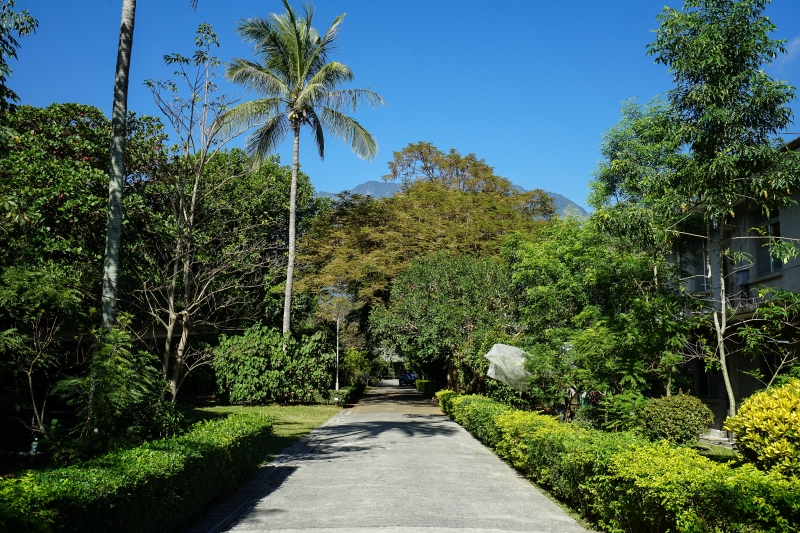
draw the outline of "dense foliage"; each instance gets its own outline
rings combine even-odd
[[[212,327],[247,327],[256,317],[272,323],[280,322],[282,298],[272,290],[282,290],[291,171],[274,157],[252,170],[241,150],[217,151],[205,164],[197,192],[202,197],[189,262],[176,249],[179,233],[187,228],[178,224],[182,198],[193,191],[179,171],[180,160],[168,146],[159,120],[130,114],[126,155],[125,210],[120,310],[131,318],[119,324],[118,342],[105,343],[92,331],[97,322],[106,217],[110,123],[97,108],[75,104],[55,104],[45,109],[21,106],[8,120],[18,132],[0,161],[0,196],[15,198],[0,227],[0,391],[3,416],[13,416],[37,434],[48,438],[43,450],[61,449],[66,460],[169,433],[175,429],[174,407],[162,405],[164,379],[175,378],[175,352],[179,345],[191,357],[178,373],[174,393],[193,364],[204,364],[217,337]],[[298,189],[298,231],[302,233],[324,203],[315,199],[308,177],[300,173]],[[197,335],[179,327],[167,343],[162,326],[169,321],[170,311],[178,317],[188,316]],[[142,339],[161,358],[160,364],[142,351]],[[102,386],[96,381],[97,398],[90,401],[92,386],[102,373]],[[185,271],[173,277],[176,256]],[[104,351],[111,345],[124,348],[129,357],[116,350]],[[53,419],[49,410],[67,411]]]
[[[239,336],[223,336],[214,353],[213,366],[216,373],[219,394],[231,402],[248,404],[276,402],[283,403],[308,402],[313,401],[318,392],[328,390],[331,384],[331,366],[334,356],[325,350],[322,334],[318,332],[309,337],[303,336],[300,341],[288,334],[284,335],[274,328],[257,325],[250,328]]]
[[[713,421],[713,415],[709,408],[696,397],[684,394],[679,395],[656,398],[648,402],[643,409],[641,417],[641,433],[652,441],[665,439],[678,444],[690,443],[698,440],[701,434],[709,428]]]
[[[599,231],[592,223],[569,219],[552,221],[532,238],[519,237],[511,241],[508,250],[514,281],[522,292],[519,308],[525,335],[521,339],[530,355],[527,368],[532,374],[531,393],[537,402],[547,406],[563,396],[563,391],[569,387],[611,395],[629,392],[661,391],[665,387],[670,367],[665,361],[671,357],[680,333],[681,294],[673,281],[675,270],[661,257],[656,262],[648,252],[632,250],[623,240]]]
[[[652,444],[629,432],[614,433],[583,429],[540,414],[515,410],[481,396],[460,396],[450,391],[436,393],[444,411],[526,476],[551,489],[553,494],[581,511],[584,516],[605,530],[624,532],[709,532],[743,530],[785,532],[797,531],[800,505],[800,487],[797,480],[788,480],[776,474],[759,472],[750,465],[740,467],[714,462],[701,456],[693,449],[673,446],[665,442]]]
[[[746,399],[742,404],[737,416],[726,420],[724,428],[736,434],[737,447],[746,458],[762,469],[775,471],[785,475],[800,477],[800,400],[800,379],[794,378],[784,385],[761,391]]]
[[[71,467],[27,473],[18,477],[0,480],[0,531],[69,532],[166,532],[183,530],[189,520],[198,516],[206,504],[236,487],[267,457],[267,447],[272,431],[272,418],[259,414],[247,414],[197,423],[186,435],[149,442],[139,447],[112,453]]]
[[[531,232],[555,212],[551,200],[540,191],[522,193],[513,189],[509,181],[490,173],[488,179],[495,185],[476,190],[466,189],[451,180],[433,179],[411,179],[399,193],[390,198],[376,199],[346,194],[341,195],[330,211],[319,219],[299,245],[299,267],[303,276],[298,285],[305,290],[317,290],[321,287],[341,287],[352,299],[357,308],[366,306],[365,311],[388,300],[392,279],[415,260],[437,251],[478,256],[498,256],[506,237],[515,232]]]
[[[471,392],[485,389],[484,381],[489,362],[483,356],[492,345],[509,334],[507,330],[514,313],[514,304],[509,292],[510,271],[498,260],[467,255],[451,256],[445,253],[437,253],[418,260],[399,273],[392,286],[388,306],[374,309],[370,319],[371,333],[389,350],[405,358],[406,364],[420,369],[436,381],[444,384],[446,370],[448,387],[455,389],[465,388]]]

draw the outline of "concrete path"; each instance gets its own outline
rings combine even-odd
[[[402,532],[419,533],[520,531],[550,533],[578,533],[586,530],[459,426],[443,415],[437,406],[409,387],[399,388],[395,379],[373,389],[354,407],[343,410],[301,442],[286,450],[261,473],[261,492],[225,531],[240,533],[271,532],[355,533]]]

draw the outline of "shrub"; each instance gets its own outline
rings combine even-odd
[[[435,393],[435,395],[439,403],[441,410],[447,415],[453,418],[451,401],[459,395],[455,392],[450,390],[442,390]]]
[[[433,397],[437,390],[436,382],[429,380],[421,380],[419,379],[415,382],[417,390],[427,397]]]
[[[213,364],[216,373],[220,396],[234,403],[243,403],[247,404],[277,402],[282,403],[313,402],[318,392],[329,389],[331,378],[328,369],[332,361],[332,355],[323,352],[322,334],[318,332],[310,337],[304,336],[299,342],[289,335],[283,335],[275,329],[258,325],[248,329],[242,336],[230,337],[222,336],[221,342],[215,350]]]
[[[136,448],[111,453],[78,465],[58,469],[27,473],[0,481],[0,531],[87,532],[170,532],[185,528],[188,521],[199,515],[206,504],[232,490],[267,457],[267,446],[272,430],[272,418],[259,414],[247,414],[198,423],[186,435],[150,442]]]
[[[645,405],[641,417],[641,433],[652,441],[665,439],[678,444],[684,444],[697,441],[701,434],[709,428],[713,422],[713,415],[709,408],[694,396],[681,394],[653,399]]]
[[[539,483],[552,489],[557,496],[582,510],[587,516],[591,515],[592,494],[588,489],[587,482],[595,477],[603,474],[611,456],[642,441],[629,432],[612,433],[588,430],[572,424],[561,423],[553,417],[530,412],[512,411],[497,417],[495,423],[501,435],[496,450],[498,454],[527,476]]]
[[[371,371],[371,363],[367,356],[366,352],[351,347],[347,347],[343,356],[342,365],[347,381],[351,386],[359,383],[366,384]]]
[[[315,403],[332,404],[342,406],[353,403],[364,393],[365,386],[362,382],[356,385],[340,387],[340,390],[331,390],[319,393],[315,399]]]
[[[133,335],[127,328],[131,319],[129,315],[121,314],[117,327],[110,331],[96,331],[93,356],[87,372],[82,375],[63,378],[52,390],[75,409],[79,422],[66,434],[58,430],[49,432],[46,441],[56,461],[63,464],[86,459],[117,449],[134,447],[148,441],[176,435],[186,427],[185,421],[173,402],[162,400],[169,387],[160,370],[156,368],[161,362],[151,353],[133,350]]]
[[[730,418],[724,424],[725,429],[733,432],[736,436],[737,446],[746,459],[762,469],[772,469],[784,475],[800,476],[800,379],[792,379],[786,385],[761,391],[746,399],[742,404],[736,417]]]
[[[616,532],[647,532],[717,533],[723,531],[744,531],[797,532],[800,521],[800,479],[783,477],[776,473],[762,473],[749,465],[739,468],[709,460],[690,448],[677,447],[668,442],[651,443],[631,432],[610,433],[558,422],[554,417],[511,409],[486,398],[458,395],[450,391],[440,391],[437,395],[446,413],[481,440],[494,447],[498,454],[528,477],[551,489],[555,496],[580,509],[585,517],[598,523],[604,530]]]
[[[495,416],[511,411],[510,408],[484,396],[476,395],[457,396],[451,403],[452,416],[455,421],[460,424],[482,442],[490,446],[495,446],[500,437],[495,422]]]
[[[694,449],[675,447],[663,442],[632,447],[613,455],[604,477],[590,481],[595,495],[595,511],[602,525],[610,529],[625,531],[669,531],[692,532],[741,531],[796,531],[800,512],[800,483],[788,481],[775,474],[764,475],[748,465],[742,468],[732,468],[726,464],[717,463],[701,456]]]

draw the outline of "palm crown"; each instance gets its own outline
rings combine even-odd
[[[312,27],[313,7],[304,4],[304,17],[298,18],[287,0],[283,0],[286,13],[272,14],[268,19],[252,18],[239,24],[237,32],[254,44],[258,61],[234,59],[227,72],[229,79],[265,96],[260,99],[244,103],[228,111],[220,120],[220,126],[234,131],[253,126],[258,127],[247,140],[246,151],[257,160],[267,158],[291,129],[294,139],[288,242],[288,257],[283,319],[283,332],[289,332],[296,237],[296,191],[299,166],[299,133],[303,125],[309,126],[316,143],[320,157],[324,159],[324,131],[344,140],[360,158],[369,159],[377,154],[377,144],[373,136],[355,120],[344,113],[348,110],[355,111],[362,102],[375,106],[384,102],[376,92],[363,89],[336,89],[341,85],[354,79],[352,72],[346,65],[328,60],[329,53],[334,49],[339,27],[345,15],[338,16],[323,36]]]
[[[363,89],[337,89],[340,85],[355,80],[352,71],[344,64],[328,60],[329,53],[334,50],[339,28],[345,15],[338,16],[322,36],[312,26],[313,6],[304,5],[304,17],[298,18],[288,2],[284,0],[285,14],[272,14],[268,19],[252,18],[240,23],[237,30],[240,35],[254,44],[257,61],[235,58],[226,72],[228,79],[266,97],[244,103],[230,110],[225,117],[225,125],[233,129],[258,125],[257,129],[248,139],[246,149],[250,155],[261,159],[273,152],[289,131],[298,132],[303,125],[310,127],[321,158],[324,158],[324,133],[327,132],[345,141],[360,158],[369,159],[377,154],[377,144],[373,136],[355,120],[344,113],[355,110],[364,102],[372,106],[383,104],[382,98],[374,91]]]

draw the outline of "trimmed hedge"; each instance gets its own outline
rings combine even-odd
[[[254,413],[229,416],[225,419],[198,422],[186,435],[151,442],[136,448],[111,453],[75,466],[43,471],[30,471],[18,477],[0,480],[0,532],[168,532],[183,529],[201,513],[206,504],[236,488],[253,470],[267,458],[267,445],[272,433],[272,417]]]
[[[437,387],[434,381],[430,380],[424,380],[418,379],[415,381],[416,389],[420,392],[425,396],[429,398],[433,397],[437,390]]]
[[[664,441],[652,443],[631,433],[610,433],[561,423],[553,417],[516,410],[481,396],[460,396],[450,391],[436,393],[444,412],[489,446],[501,457],[531,479],[548,488],[558,497],[581,511],[585,517],[609,532],[684,532],[688,533],[734,531],[793,532],[800,531],[800,480],[787,478],[771,473],[765,474],[748,465],[739,468],[711,461],[689,448],[679,447]]]

